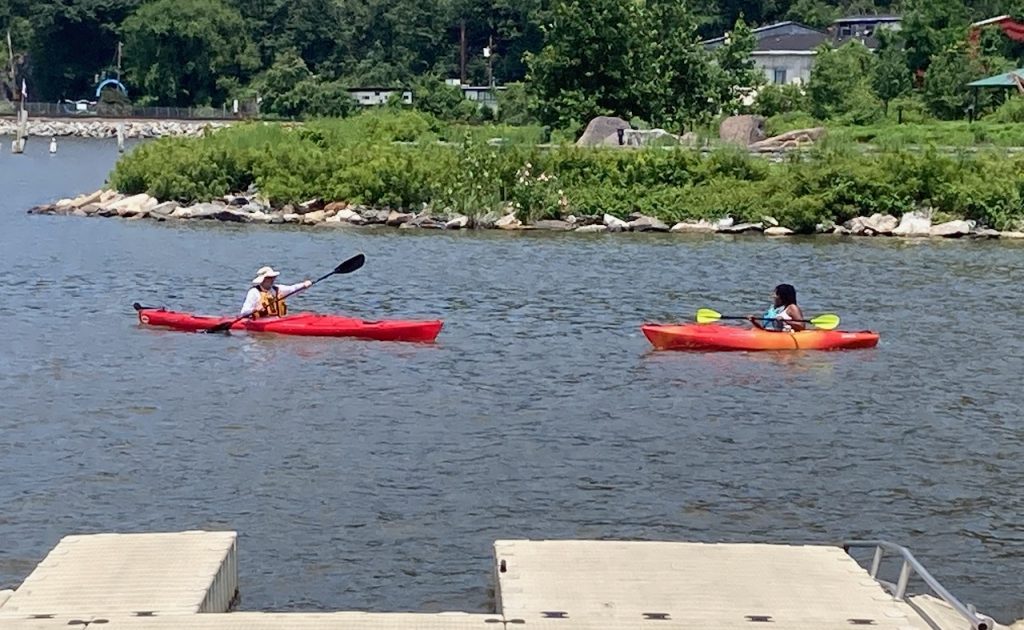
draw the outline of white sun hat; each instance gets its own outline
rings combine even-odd
[[[257,276],[252,280],[252,284],[255,285],[262,283],[265,278],[270,277],[276,277],[280,275],[279,272],[275,271],[271,266],[265,266],[260,268],[257,272]]]

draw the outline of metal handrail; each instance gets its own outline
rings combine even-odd
[[[883,540],[855,540],[842,543],[844,550],[848,553],[850,548],[874,548],[874,553],[869,573],[872,578],[891,589],[894,599],[904,602],[911,571],[917,574],[928,586],[931,590],[969,622],[973,630],[993,630],[995,623],[990,617],[978,614],[972,605],[965,605],[938,582],[911,553],[906,547]],[[893,584],[877,578],[882,560],[887,551],[902,557],[902,563],[897,583]]]

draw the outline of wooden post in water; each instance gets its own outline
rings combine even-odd
[[[17,119],[16,132],[15,138],[12,142],[11,150],[13,154],[20,154],[24,152],[25,138],[27,134],[27,114],[24,108],[24,94],[25,92],[24,87],[18,95],[19,108],[16,112]],[[7,32],[7,38],[10,66],[10,79],[12,83],[12,88],[17,91],[16,80],[15,63],[14,59],[11,33],[9,29]]]
[[[124,121],[120,121],[117,125],[117,145],[119,154],[124,152],[125,129],[124,126],[125,125]]]

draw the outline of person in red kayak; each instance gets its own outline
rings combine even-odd
[[[790,332],[804,330],[807,326],[801,321],[794,320],[805,320],[803,313],[797,304],[796,290],[791,284],[781,284],[776,286],[773,295],[773,305],[761,316],[750,316],[749,321],[756,327],[767,331]]]
[[[285,301],[287,297],[311,286],[312,282],[308,280],[294,285],[275,285],[274,280],[280,273],[267,265],[259,269],[256,276],[252,281],[253,287],[249,289],[239,315],[244,316],[250,316],[254,319],[264,317],[278,317],[286,315],[287,311]]]

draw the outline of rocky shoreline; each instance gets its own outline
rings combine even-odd
[[[540,230],[585,233],[664,232],[673,233],[760,234],[771,237],[793,236],[794,231],[778,224],[777,220],[766,216],[758,223],[736,223],[729,217],[714,221],[683,221],[670,226],[657,218],[635,214],[624,220],[608,214],[588,216],[565,215],[561,220],[542,220],[526,224],[513,213],[505,214],[494,212],[475,217],[426,209],[418,213],[315,199],[299,204],[274,208],[255,191],[227,196],[214,201],[185,206],[173,201],[163,202],[146,194],[128,196],[113,190],[101,190],[30,209],[29,214],[89,217],[116,217],[131,220],[181,221],[198,220],[238,223],[293,224],[312,226],[383,226],[401,229],[498,229],[510,231]],[[841,225],[818,225],[817,234],[862,236],[1006,239],[1023,239],[1024,232],[995,230],[977,226],[973,221],[957,220],[934,224],[925,212],[911,212],[900,217],[878,214],[867,217],[857,217]]]
[[[31,119],[25,124],[28,136],[47,137],[74,137],[100,139],[117,137],[119,127],[123,129],[123,137],[127,139],[140,139],[173,136],[196,137],[201,135],[205,130],[221,128],[230,125],[230,123],[215,121],[128,120],[110,120],[106,119],[74,120]],[[16,136],[18,124],[16,119],[0,119],[0,136]]]

